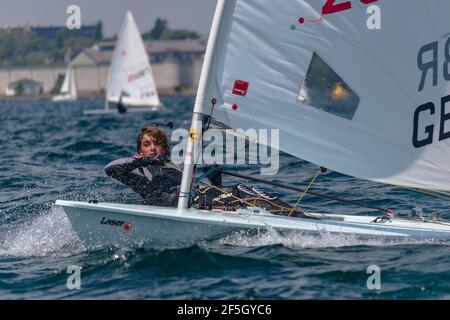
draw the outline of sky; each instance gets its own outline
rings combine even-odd
[[[127,10],[131,10],[141,32],[149,31],[158,17],[167,18],[169,22],[169,26],[174,29],[188,29],[196,31],[202,34],[208,34],[212,21],[217,0],[0,0],[0,27],[8,26],[23,26],[27,24],[38,25],[64,25],[69,16],[66,12],[68,5],[76,5],[80,6],[82,24],[93,24],[100,20],[103,22],[104,35],[108,37],[117,33]]]

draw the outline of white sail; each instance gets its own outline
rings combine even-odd
[[[54,97],[53,96],[53,101],[72,101],[77,100],[78,97],[76,84],[74,72],[72,67],[69,65],[65,74],[64,80],[60,90],[60,94]]]
[[[77,94],[77,89],[76,85],[75,76],[73,69],[71,67],[70,72],[70,79],[69,94],[76,99],[77,99],[78,95]]]
[[[71,73],[72,73],[70,68],[69,67],[66,71],[64,78],[63,83],[60,90],[60,94],[68,94],[70,90],[70,81]]]
[[[350,1],[256,0],[220,0],[216,17],[220,24],[214,36],[219,39],[210,44],[211,57],[201,76],[205,87],[200,86],[195,111],[210,115],[212,98],[218,99],[212,117],[230,128],[274,128],[280,130],[280,149],[297,157],[348,175],[390,184],[450,192],[450,29],[450,20],[446,15],[450,10],[450,2],[443,0]],[[379,21],[382,29],[372,29]]]
[[[159,106],[160,102],[146,49],[139,31],[131,12],[127,12],[125,19],[120,30],[110,69],[107,85],[107,101],[117,103],[122,95],[122,103],[127,106],[139,106],[143,107],[148,106]]]

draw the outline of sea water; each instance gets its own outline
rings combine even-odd
[[[194,246],[168,249],[125,247],[88,251],[79,240],[62,209],[54,205],[55,199],[82,200],[95,199],[116,202],[135,203],[140,199],[126,187],[106,176],[102,168],[111,160],[133,155],[137,131],[145,124],[174,122],[175,128],[189,128],[194,97],[161,97],[166,109],[156,113],[94,116],[82,116],[83,110],[103,107],[103,100],[90,99],[63,103],[40,101],[0,102],[0,151],[0,299],[450,299],[450,243],[443,241],[417,241],[359,240],[351,236],[334,236],[325,232],[316,237],[293,233],[281,235],[274,231],[251,235],[237,233],[218,240],[200,243]],[[319,176],[311,191],[350,199],[395,210],[407,210],[419,206],[427,213],[448,211],[448,200],[429,197],[399,188],[360,180],[333,172],[328,172]],[[269,179],[305,187],[315,174],[318,167],[286,154],[280,154],[280,172]],[[307,195],[300,204],[303,209],[324,213],[355,214],[362,213],[377,215],[374,211]],[[276,195],[294,204],[300,194],[255,183],[265,191]],[[67,272],[70,266],[79,266],[80,289],[69,289],[68,279],[72,274]],[[370,266],[379,267],[378,288],[367,285],[372,275]],[[252,166],[238,166],[239,173],[254,174],[260,171]],[[225,182],[235,184],[238,180],[225,177]]]

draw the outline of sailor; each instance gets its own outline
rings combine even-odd
[[[182,174],[170,161],[170,148],[168,144],[167,136],[163,130],[157,127],[144,127],[140,131],[137,137],[137,154],[131,157],[119,159],[111,162],[105,168],[106,174],[128,186],[143,198],[145,204],[159,206],[176,206],[178,200],[179,188],[181,182]]]
[[[127,112],[127,108],[126,107],[123,103],[122,101],[124,96],[126,97],[130,95],[122,90],[119,99],[119,100],[116,106],[119,113],[125,113]]]

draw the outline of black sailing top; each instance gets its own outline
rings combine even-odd
[[[152,159],[147,157],[137,156],[119,159],[111,162],[104,168],[107,175],[121,182],[129,187],[144,199],[145,204],[159,206],[176,206],[178,198],[179,188],[181,181],[182,173],[176,169],[166,165],[169,161],[168,156],[162,155],[161,159]]]

